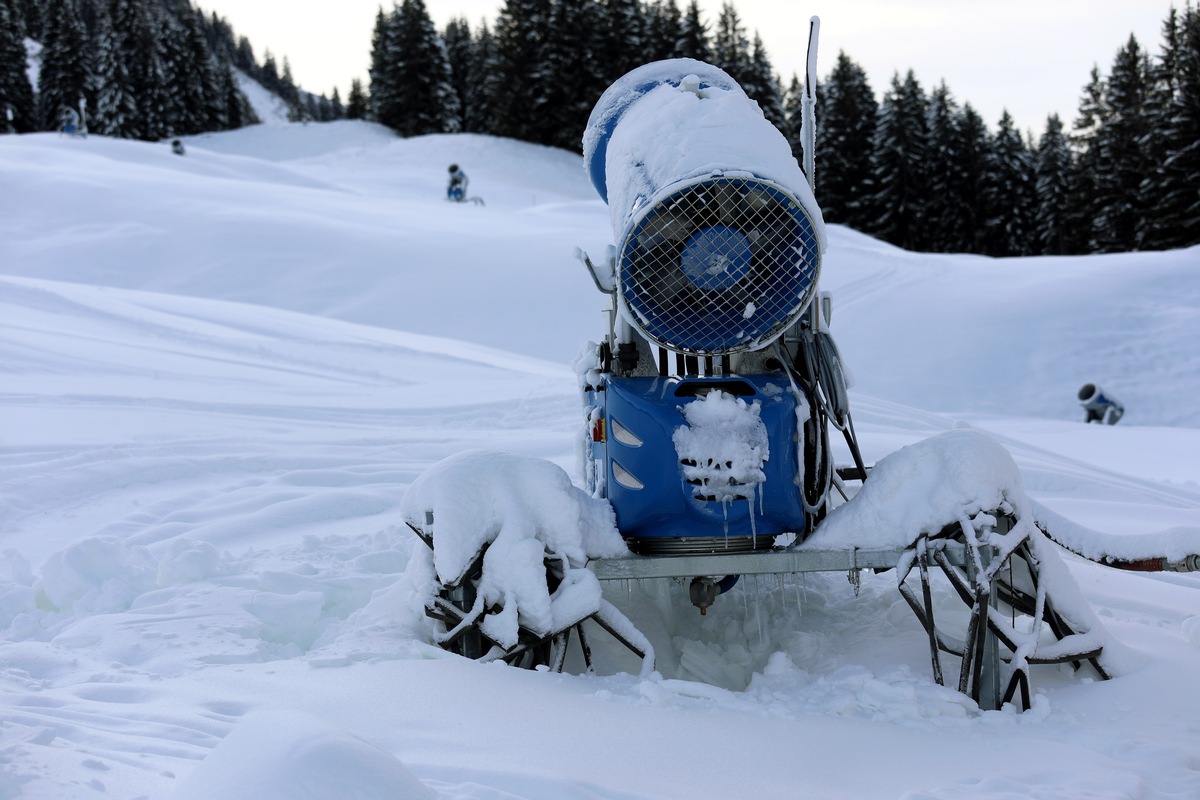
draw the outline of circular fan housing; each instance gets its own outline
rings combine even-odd
[[[620,296],[628,318],[650,340],[674,351],[704,355],[717,355],[762,348],[778,337],[801,316],[813,296],[819,275],[820,253],[813,222],[801,204],[790,193],[773,183],[755,178],[709,177],[676,188],[638,218],[625,238],[619,260]]]

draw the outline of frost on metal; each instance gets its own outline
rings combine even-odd
[[[724,504],[737,499],[753,500],[765,480],[763,466],[769,457],[768,432],[760,417],[760,406],[758,402],[751,403],[720,390],[715,390],[682,408],[687,425],[681,426],[674,433],[673,440],[685,477],[693,487],[693,497]]]

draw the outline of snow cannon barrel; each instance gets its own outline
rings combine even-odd
[[[584,162],[594,187],[609,206],[617,252],[615,276],[620,314],[649,340],[676,352],[713,355],[760,349],[771,343],[803,315],[816,291],[825,239],[822,218],[808,183],[785,138],[727,73],[706,63],[688,58],[649,63],[625,75],[606,90],[591,113],[584,137]]]

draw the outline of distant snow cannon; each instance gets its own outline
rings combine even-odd
[[[1078,392],[1078,401],[1085,410],[1085,423],[1097,422],[1102,424],[1115,425],[1124,414],[1124,406],[1116,398],[1106,392],[1094,383],[1085,383]]]
[[[819,208],[787,141],[729,75],[714,66],[688,58],[650,63],[627,74],[605,91],[591,114],[584,137],[584,161],[594,187],[609,206],[618,253],[606,276],[617,292],[621,316],[653,342],[679,353],[719,355],[765,347],[798,321],[814,296],[819,275],[824,232]]]

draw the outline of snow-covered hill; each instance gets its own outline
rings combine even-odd
[[[575,155],[488,137],[438,136],[401,140],[370,124],[273,125],[187,140],[182,159],[162,145],[41,135],[0,137],[0,771],[0,798],[568,797],[1165,798],[1200,797],[1197,673],[1200,666],[1200,577],[1123,573],[1071,558],[1070,569],[1111,634],[1132,652],[1132,668],[1110,683],[1084,683],[1053,668],[1036,669],[1034,711],[981,713],[930,679],[924,636],[887,575],[866,576],[858,595],[841,574],[788,582],[746,581],[703,619],[687,606],[671,622],[659,676],[547,674],[466,663],[424,643],[402,573],[416,542],[398,513],[405,488],[434,461],[476,446],[548,458],[574,472],[579,406],[569,362],[585,339],[600,337],[602,303],[572,249],[601,253],[612,233]],[[1088,258],[995,260],[905,253],[834,225],[821,283],[835,294],[834,331],[858,381],[851,401],[868,460],[954,426],[986,429],[1011,450],[1033,500],[1079,524],[1114,535],[1200,536],[1200,250]],[[1123,399],[1129,412],[1117,427],[1083,426],[1074,391],[1093,380]],[[483,207],[442,202],[448,163],[462,164]],[[670,607],[665,587],[628,587],[649,606]]]

